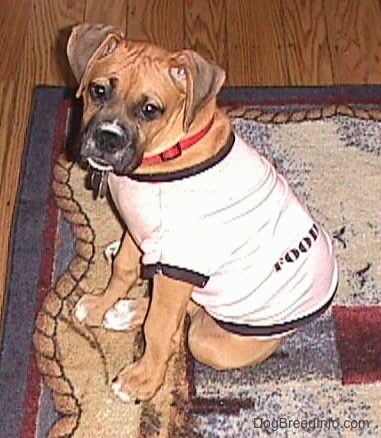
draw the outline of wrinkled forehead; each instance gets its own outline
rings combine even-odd
[[[124,88],[135,88],[137,84],[152,84],[156,82],[158,86],[167,78],[170,82],[169,68],[174,54],[160,47],[142,42],[142,43],[123,41],[115,50],[112,54],[95,62],[91,70],[89,79],[93,80],[97,78],[115,78],[122,82]]]

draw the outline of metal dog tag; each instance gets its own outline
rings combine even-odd
[[[91,187],[93,191],[94,197],[94,199],[102,198],[106,196],[107,192],[108,185],[107,184],[108,175],[108,171],[104,171],[98,170],[93,169],[91,174],[90,181]]]

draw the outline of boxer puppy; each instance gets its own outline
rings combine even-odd
[[[305,206],[295,197],[285,179],[275,171],[274,167],[234,132],[227,116],[216,104],[216,97],[225,79],[224,70],[190,50],[172,52],[148,43],[128,41],[117,28],[105,25],[81,24],[73,29],[67,48],[69,62],[79,85],[77,95],[83,97],[84,106],[81,151],[81,160],[100,173],[126,226],[126,233],[113,265],[113,272],[106,290],[101,296],[84,295],[76,306],[75,316],[85,324],[123,331],[144,324],[145,350],[141,358],[123,369],[113,383],[113,391],[123,401],[150,399],[163,383],[169,359],[178,349],[186,313],[190,316],[188,343],[190,351],[197,360],[217,369],[231,369],[260,363],[273,353],[288,334],[324,312],[332,301],[337,283],[337,266],[330,239],[324,229],[313,219]],[[127,299],[126,295],[138,278],[153,278],[152,298]]]

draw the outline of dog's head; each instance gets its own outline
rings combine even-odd
[[[197,120],[197,117],[208,104],[214,101],[225,79],[225,73],[220,67],[207,61],[194,51],[188,50],[172,52],[145,42],[134,42],[126,40],[122,32],[112,26],[92,24],[82,24],[74,27],[68,42],[67,52],[70,65],[79,85],[77,96],[83,95],[84,107],[81,152],[81,159],[101,168],[109,169],[120,175],[129,175],[141,164],[144,155],[151,155],[162,152],[183,138]]]

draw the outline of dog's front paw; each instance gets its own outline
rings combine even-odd
[[[149,299],[142,297],[144,298],[119,300],[113,307],[106,312],[104,319],[104,327],[111,330],[121,331],[133,329],[142,324],[146,315],[148,309]]]
[[[109,307],[109,304],[105,302],[103,296],[89,295],[84,295],[79,301],[75,307],[73,312],[76,319],[80,322],[90,326],[98,327],[103,325],[104,318],[107,311]]]
[[[124,368],[120,373],[112,385],[112,389],[114,393],[121,401],[126,403],[134,401],[147,400],[153,397],[163,384],[165,373],[165,366],[154,363],[150,363],[149,366],[143,355],[143,358],[136,362]]]

